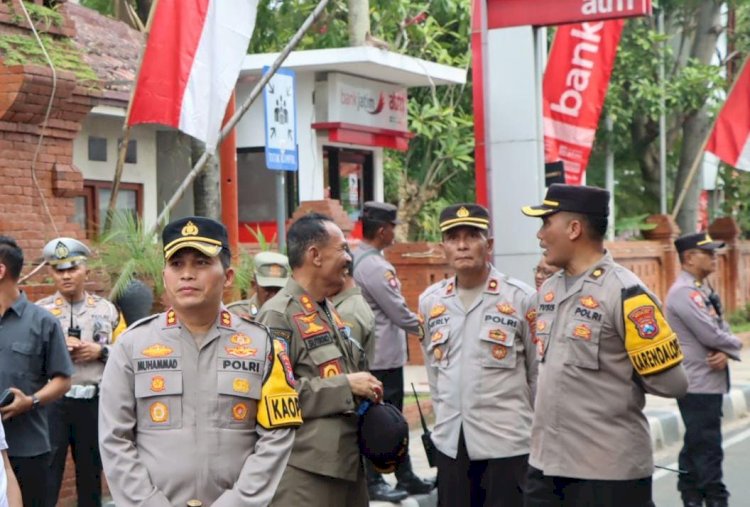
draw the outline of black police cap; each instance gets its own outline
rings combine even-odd
[[[361,216],[362,220],[368,220],[389,223],[397,225],[402,223],[397,217],[398,208],[392,204],[373,201],[369,201],[364,204]]]
[[[522,210],[523,214],[533,217],[543,217],[561,211],[566,211],[602,217],[609,217],[609,207],[610,193],[606,190],[597,187],[560,184],[553,184],[548,189],[542,204],[535,206],[524,206]]]
[[[694,233],[684,235],[676,239],[674,243],[676,249],[679,254],[687,250],[693,249],[710,250],[708,251],[719,249],[725,247],[725,243],[723,242],[713,240],[708,233],[704,232]]]
[[[175,252],[185,248],[193,248],[210,257],[215,257],[225,248],[229,251],[228,235],[225,226],[219,222],[206,217],[192,216],[175,220],[166,225],[162,233],[162,237],[164,248],[164,256],[167,261]]]
[[[439,224],[441,232],[445,232],[455,227],[462,226],[469,226],[488,231],[490,222],[488,210],[480,205],[472,203],[460,203],[446,207],[441,211],[439,219]]]
[[[409,435],[408,424],[403,415],[396,407],[388,403],[373,403],[365,400],[358,409],[359,418],[358,423],[358,441],[361,454],[370,460],[376,469],[382,473],[389,473],[394,471],[397,465],[403,462],[408,453]]]

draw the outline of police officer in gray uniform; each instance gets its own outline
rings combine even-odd
[[[442,245],[449,264],[457,276],[432,285],[420,296],[419,311],[427,327],[422,342],[436,419],[432,439],[439,452],[436,459],[438,470],[438,500],[440,506],[521,507],[525,488],[537,363],[532,329],[535,309],[535,293],[529,286],[500,272],[488,262],[494,244],[488,233],[490,225],[488,210],[478,205],[465,202],[447,207],[440,214]]]
[[[277,294],[281,288],[285,286],[290,274],[290,269],[287,256],[276,252],[265,251],[257,253],[254,258],[253,279],[251,283],[254,293],[251,298],[230,303],[227,307],[229,311],[246,318],[254,320],[263,304]]]
[[[384,400],[403,410],[404,384],[403,368],[407,358],[406,331],[417,335],[422,331],[417,315],[409,309],[401,293],[401,285],[394,268],[383,256],[382,250],[392,245],[395,239],[395,225],[399,224],[396,207],[389,203],[365,202],[362,214],[363,240],[353,253],[354,278],[375,316],[375,351],[370,370],[384,385]],[[397,491],[393,491],[385,482],[381,475],[368,467],[368,489],[372,500],[397,501],[405,498],[404,492],[411,494],[424,494],[434,488],[434,483],[420,478],[413,473],[409,456],[396,468]]]
[[[48,242],[42,252],[57,290],[55,294],[37,301],[37,305],[41,306],[58,318],[65,334],[68,350],[76,366],[71,388],[64,397],[50,405],[48,413],[52,451],[50,469],[49,506],[56,506],[64,471],[68,448],[72,449],[76,473],[76,490],[79,507],[97,507],[101,505],[101,480],[102,466],[99,452],[97,427],[99,399],[99,385],[111,344],[116,336],[114,332],[120,322],[120,315],[114,305],[105,299],[84,290],[89,271],[86,262],[91,253],[88,247],[78,240],[62,237]]]
[[[104,371],[100,409],[100,443],[103,465],[117,507],[168,507],[200,504],[215,507],[267,506],[273,497],[292,448],[295,428],[301,424],[298,398],[284,345],[271,339],[265,327],[229,313],[221,302],[223,291],[230,286],[234,278],[226,230],[222,224],[204,217],[188,217],[168,223],[162,234],[166,264],[163,275],[166,295],[173,308],[135,323],[115,343]]]
[[[667,319],[679,338],[685,358],[684,363],[689,382],[688,394],[677,400],[685,426],[684,444],[679,456],[679,468],[687,472],[679,476],[677,486],[686,507],[702,507],[705,499],[705,507],[727,507],[729,494],[722,480],[722,464],[723,458],[721,424],[723,396],[729,389],[728,358],[738,360],[742,343],[731,331],[723,316],[719,298],[709,285],[707,277],[717,269],[717,249],[724,247],[724,243],[712,240],[706,232],[683,235],[674,242],[681,261],[682,271],[669,291],[666,300]]]
[[[526,507],[652,507],[653,456],[648,422],[643,412],[645,392],[666,397],[680,397],[687,391],[687,379],[681,363],[683,357],[677,337],[666,322],[658,302],[633,273],[616,263],[604,247],[609,211],[609,192],[593,187],[552,184],[541,205],[523,207],[523,214],[544,220],[537,234],[546,262],[563,270],[547,279],[538,294],[536,337],[540,363],[531,440]]]

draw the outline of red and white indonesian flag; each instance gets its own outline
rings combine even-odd
[[[235,87],[255,24],[258,0],[158,0],[141,67],[128,124],[155,123],[171,126],[205,142],[208,152],[214,152],[228,101]]]
[[[543,79],[545,155],[546,162],[564,161],[565,179],[567,184],[581,184],[591,152],[624,24],[624,19],[605,21],[577,23],[558,27]]]
[[[738,77],[717,119],[713,130],[706,146],[706,150],[712,153],[729,165],[750,172],[750,66],[746,62],[741,73]]]

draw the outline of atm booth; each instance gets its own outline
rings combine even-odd
[[[299,168],[297,172],[284,172],[286,195],[285,217],[289,218],[301,202],[329,198],[338,200],[355,225],[354,236],[360,236],[361,229],[358,218],[364,202],[371,200],[383,200],[383,169],[384,149],[407,150],[412,136],[408,129],[408,88],[466,83],[467,70],[443,65],[368,46],[292,52],[282,67],[296,71],[295,95]],[[269,242],[276,236],[277,201],[276,196],[276,172],[266,168],[264,105],[261,95],[237,125],[238,216],[240,242],[259,243],[259,233]],[[261,76],[263,67],[271,65],[278,54],[258,54],[246,56],[236,90],[238,105],[243,102]]]

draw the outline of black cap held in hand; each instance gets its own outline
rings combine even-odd
[[[366,458],[370,459],[376,469],[382,473],[389,473],[394,471],[397,465],[401,463],[408,454],[409,434],[408,424],[403,415],[396,407],[388,403],[374,403],[366,401],[359,407],[358,436],[360,451]]]

